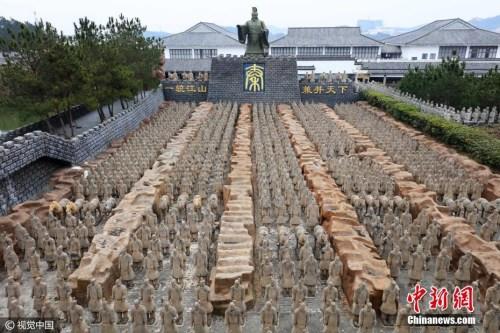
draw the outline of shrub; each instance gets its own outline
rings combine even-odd
[[[500,170],[500,140],[491,135],[480,128],[463,125],[437,116],[424,113],[414,106],[397,100],[391,97],[372,90],[365,90],[361,94],[368,103],[381,109],[388,113],[396,119],[401,121],[444,143],[449,145],[461,152],[465,153],[478,162],[486,165],[497,171]]]

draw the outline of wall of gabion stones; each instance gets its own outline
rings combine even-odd
[[[47,178],[55,170],[53,166],[57,164],[61,167],[61,163],[78,164],[94,156],[103,150],[114,140],[122,137],[138,127],[141,121],[151,116],[158,108],[163,99],[162,93],[159,89],[134,106],[121,112],[113,117],[81,134],[68,140],[42,131],[27,133],[12,140],[0,144],[0,194],[0,215],[4,215],[9,208],[18,203],[30,198],[35,193],[41,193],[45,188]],[[31,173],[41,181],[31,182],[22,176]],[[41,158],[56,160],[50,162],[51,167],[45,168],[41,166],[48,166],[47,162],[39,162]],[[31,186],[30,191],[25,188]],[[23,185],[26,180],[27,185]]]
[[[229,100],[244,103],[269,102],[267,103],[300,101],[300,97],[297,73],[297,63],[295,58],[289,57],[245,57],[223,57],[213,58],[211,68],[208,92],[208,101],[214,101]],[[256,92],[244,91],[244,64],[255,64],[253,63],[265,66],[264,75],[264,91]]]
[[[0,215],[4,215],[8,213],[8,209],[18,203],[35,198],[50,188],[49,181],[54,171],[64,166],[65,163],[47,158],[42,158],[22,168],[6,178],[0,180]]]

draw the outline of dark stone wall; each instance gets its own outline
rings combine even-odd
[[[332,83],[300,83],[300,93],[302,102],[322,103],[333,106],[339,103],[349,103],[359,100],[359,94],[352,82],[345,83],[339,82],[334,82]]]
[[[202,102],[207,100],[208,90],[208,82],[192,81],[163,81],[162,84],[164,98],[166,101],[187,102]]]
[[[50,189],[49,181],[53,173],[58,169],[67,165],[67,163],[47,158],[42,158],[24,167],[5,178],[0,180],[0,215],[4,215],[8,213],[9,208],[17,204],[30,199],[34,199],[44,192]]]
[[[270,102],[283,102],[300,101],[300,97],[297,72],[297,63],[295,58],[291,57],[260,57],[256,58],[242,57],[223,57],[213,58],[211,68],[208,92],[208,100],[214,102],[224,100],[229,100],[243,103]],[[264,65],[265,69],[264,78],[264,91],[258,92],[254,92],[244,91],[244,64],[252,64],[254,63]]]
[[[157,90],[139,103],[119,113],[87,131],[68,140],[42,131],[31,132],[0,144],[0,213],[16,204],[26,200],[41,192],[45,188],[40,184],[46,184],[50,176],[55,169],[64,165],[79,164],[104,150],[112,141],[123,137],[139,126],[142,121],[156,112],[163,99],[161,91]]]

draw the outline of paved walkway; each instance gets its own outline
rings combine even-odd
[[[77,119],[73,119],[74,125],[74,136],[81,134],[91,128],[101,123],[97,110],[94,110]],[[113,114],[115,115],[121,112],[123,109],[119,100],[116,100],[113,105]],[[62,136],[65,135],[61,127],[55,128],[55,133]],[[106,116],[106,119],[110,118],[109,113],[107,107],[105,107],[104,112]],[[72,132],[69,125],[66,125],[65,128],[68,135]],[[147,91],[144,98],[139,97],[139,101],[141,101],[145,98],[149,96],[151,92]],[[134,101],[129,102],[129,107],[134,106]]]

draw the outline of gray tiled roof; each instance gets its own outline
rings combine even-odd
[[[166,59],[164,67],[165,71],[205,71],[210,71],[212,59],[208,58],[206,59]]]
[[[243,45],[239,43],[236,35],[213,23],[201,22],[183,32],[166,36],[163,40],[164,45],[168,48],[205,48],[228,47],[243,47]]]
[[[440,20],[432,22],[418,29],[396,36],[384,39],[383,42],[394,45],[447,45],[451,46],[482,45],[500,45],[500,34],[485,30],[480,29],[460,19],[449,19],[447,20]]]
[[[435,66],[442,63],[438,61],[434,62],[422,62],[388,61],[383,62],[361,62],[361,66],[362,70],[367,70],[372,75],[395,74],[405,74],[408,70],[408,68],[418,68],[422,69],[428,66]],[[500,61],[465,61],[465,71],[469,73],[483,74],[494,68],[498,65],[500,69]]]
[[[383,44],[362,34],[359,27],[297,27],[295,28],[288,28],[288,34],[285,36],[278,39],[270,44],[274,47],[278,46],[285,47],[301,47],[324,46],[379,46]]]

